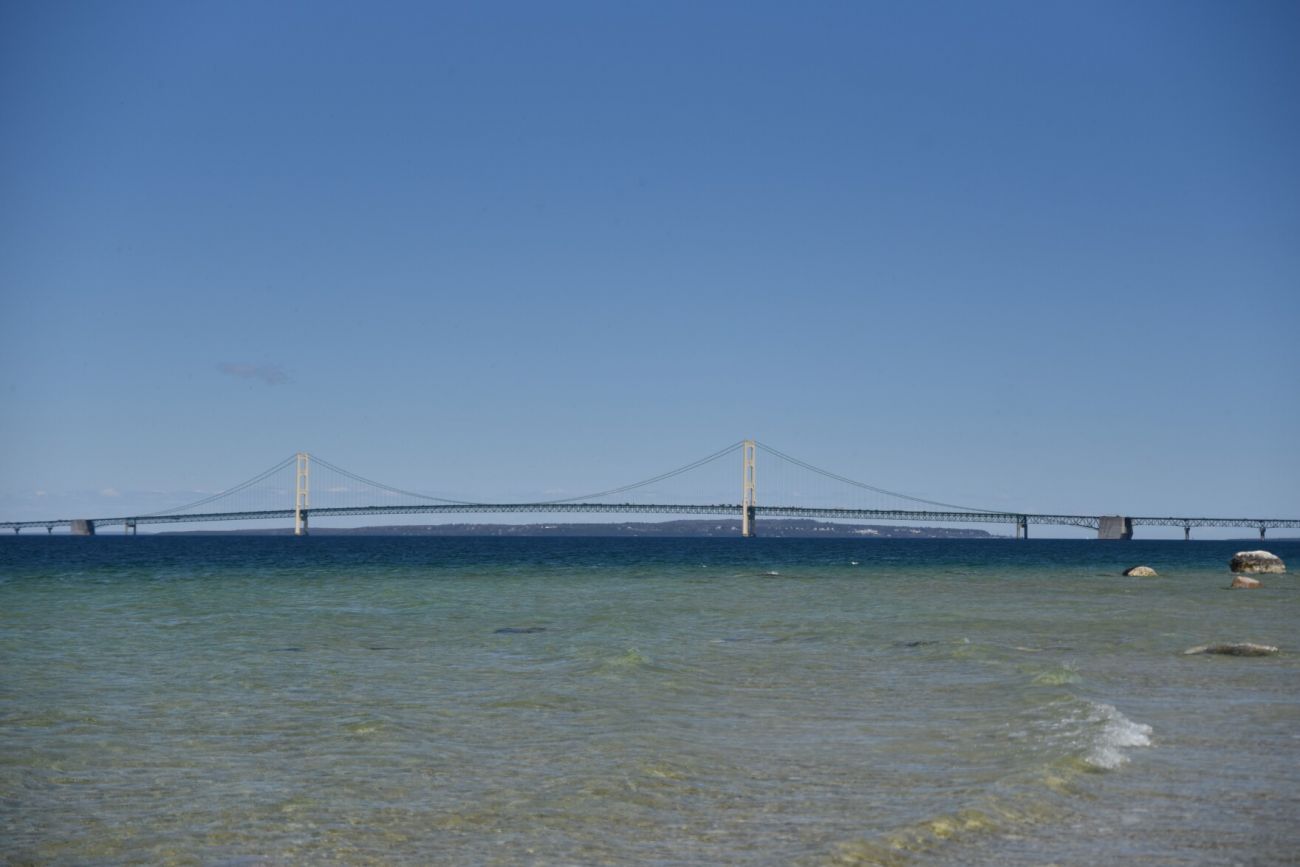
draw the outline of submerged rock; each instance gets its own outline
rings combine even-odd
[[[507,627],[494,630],[494,634],[529,634],[538,633],[546,631],[544,627],[535,627]]]
[[[1258,579],[1252,578],[1242,575],[1235,575],[1229,589],[1253,589],[1261,587],[1262,583]]]
[[[1151,567],[1143,565],[1137,565],[1127,569],[1121,574],[1131,577],[1158,577],[1158,573]]]
[[[1286,569],[1284,562],[1277,556],[1267,551],[1261,550],[1236,552],[1230,563],[1230,570],[1235,573],[1285,573]]]
[[[1224,644],[1202,645],[1185,650],[1183,655],[1210,654],[1253,657],[1275,655],[1279,653],[1279,648],[1274,646],[1251,643],[1226,643]]]

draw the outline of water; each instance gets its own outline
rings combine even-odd
[[[8,863],[891,864],[1295,863],[1300,837],[1300,660],[1295,641],[1300,599],[1295,575],[1265,576],[1263,590],[1228,591],[1227,559],[1251,543],[1000,541],[102,537],[91,539],[21,537],[0,542],[0,859]],[[1276,658],[1183,656],[1184,648],[1226,640],[1280,645]],[[1300,542],[1269,542],[1266,547],[1300,568]],[[1139,562],[1155,566],[1162,578],[1129,580],[1118,572]]]

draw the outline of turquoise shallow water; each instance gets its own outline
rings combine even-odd
[[[22,538],[0,541],[0,855],[7,863],[890,864],[1288,863],[1300,849],[1300,663],[1295,638],[1300,599],[1296,575],[1266,576],[1263,590],[1228,591],[1227,559],[1251,543],[1004,541],[320,538]],[[1183,656],[1184,648],[1222,640],[1279,644],[1283,654],[1267,658]],[[1160,579],[1124,579],[1118,572],[1139,562],[1155,566]],[[1300,542],[1269,542],[1266,547],[1300,567]]]

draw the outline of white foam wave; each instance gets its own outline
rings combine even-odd
[[[1124,748],[1151,746],[1152,726],[1135,722],[1110,705],[1102,703],[1090,703],[1092,708],[1087,721],[1099,727],[1094,732],[1092,745],[1084,757],[1086,762],[1098,768],[1109,770],[1117,768],[1130,760]]]

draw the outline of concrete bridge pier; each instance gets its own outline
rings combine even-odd
[[[1185,541],[1190,541],[1190,532],[1191,528],[1190,525],[1186,525],[1183,527],[1185,535]]]
[[[124,523],[124,534],[133,536],[137,535],[137,523],[133,520],[126,520]]]
[[[1016,524],[1016,538],[1028,540],[1029,534],[1027,516],[1018,516]]]
[[[1259,528],[1259,536],[1261,541],[1265,541],[1266,531],[1266,527],[1261,525]]]
[[[90,519],[75,519],[71,521],[70,528],[71,534],[75,536],[91,536],[95,535],[95,522]]]
[[[1123,516],[1101,516],[1099,519],[1098,538],[1102,540],[1131,540],[1133,536],[1133,527],[1131,518]]]

